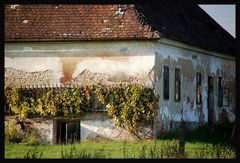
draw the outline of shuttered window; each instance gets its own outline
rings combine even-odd
[[[164,70],[163,79],[164,80],[163,83],[163,94],[164,100],[169,100],[169,67],[168,66],[164,66]]]
[[[176,101],[180,101],[181,91],[181,76],[180,69],[176,68],[175,71],[175,89],[174,100]]]
[[[218,106],[221,107],[223,106],[223,95],[222,82],[222,77],[219,77],[218,80]]]
[[[197,104],[201,104],[202,102],[201,87],[201,73],[197,73],[196,76],[196,102]]]

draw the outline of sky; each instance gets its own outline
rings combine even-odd
[[[235,17],[236,13],[235,12],[235,5],[224,5],[220,4],[222,5],[198,5],[205,11],[219,24],[235,38],[235,26],[236,28],[235,21],[236,20]]]

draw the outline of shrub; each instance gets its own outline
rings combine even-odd
[[[10,142],[17,143],[21,141],[21,138],[17,130],[17,121],[15,119],[11,119],[8,124],[6,131],[5,138],[5,142]]]
[[[40,142],[37,137],[36,134],[32,134],[30,135],[25,137],[22,141],[25,145],[29,145],[33,146],[41,144],[40,143]]]

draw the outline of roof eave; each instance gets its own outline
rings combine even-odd
[[[158,40],[161,38],[157,37],[153,38],[153,37],[148,38],[144,37],[139,38],[131,37],[127,37],[125,38],[87,38],[89,39],[83,38],[70,39],[68,38],[46,39],[15,39],[17,38],[13,39],[5,39],[5,42],[54,42],[58,41],[56,42],[74,41],[121,41],[138,40]]]

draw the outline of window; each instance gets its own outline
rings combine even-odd
[[[199,73],[197,73],[196,78],[196,102],[197,104],[201,104],[202,103],[201,96],[201,74]]]
[[[164,70],[163,79],[164,80],[163,83],[163,94],[164,100],[169,100],[169,67],[168,66],[164,66]]]
[[[224,88],[222,89],[223,95],[223,104],[221,105],[225,106],[229,106],[229,88]]]
[[[222,77],[219,77],[218,80],[218,106],[221,107],[223,106],[223,97],[222,84]]]
[[[181,78],[180,69],[177,69],[176,67],[175,72],[175,89],[174,100],[176,101],[180,101],[180,92],[181,82]]]

